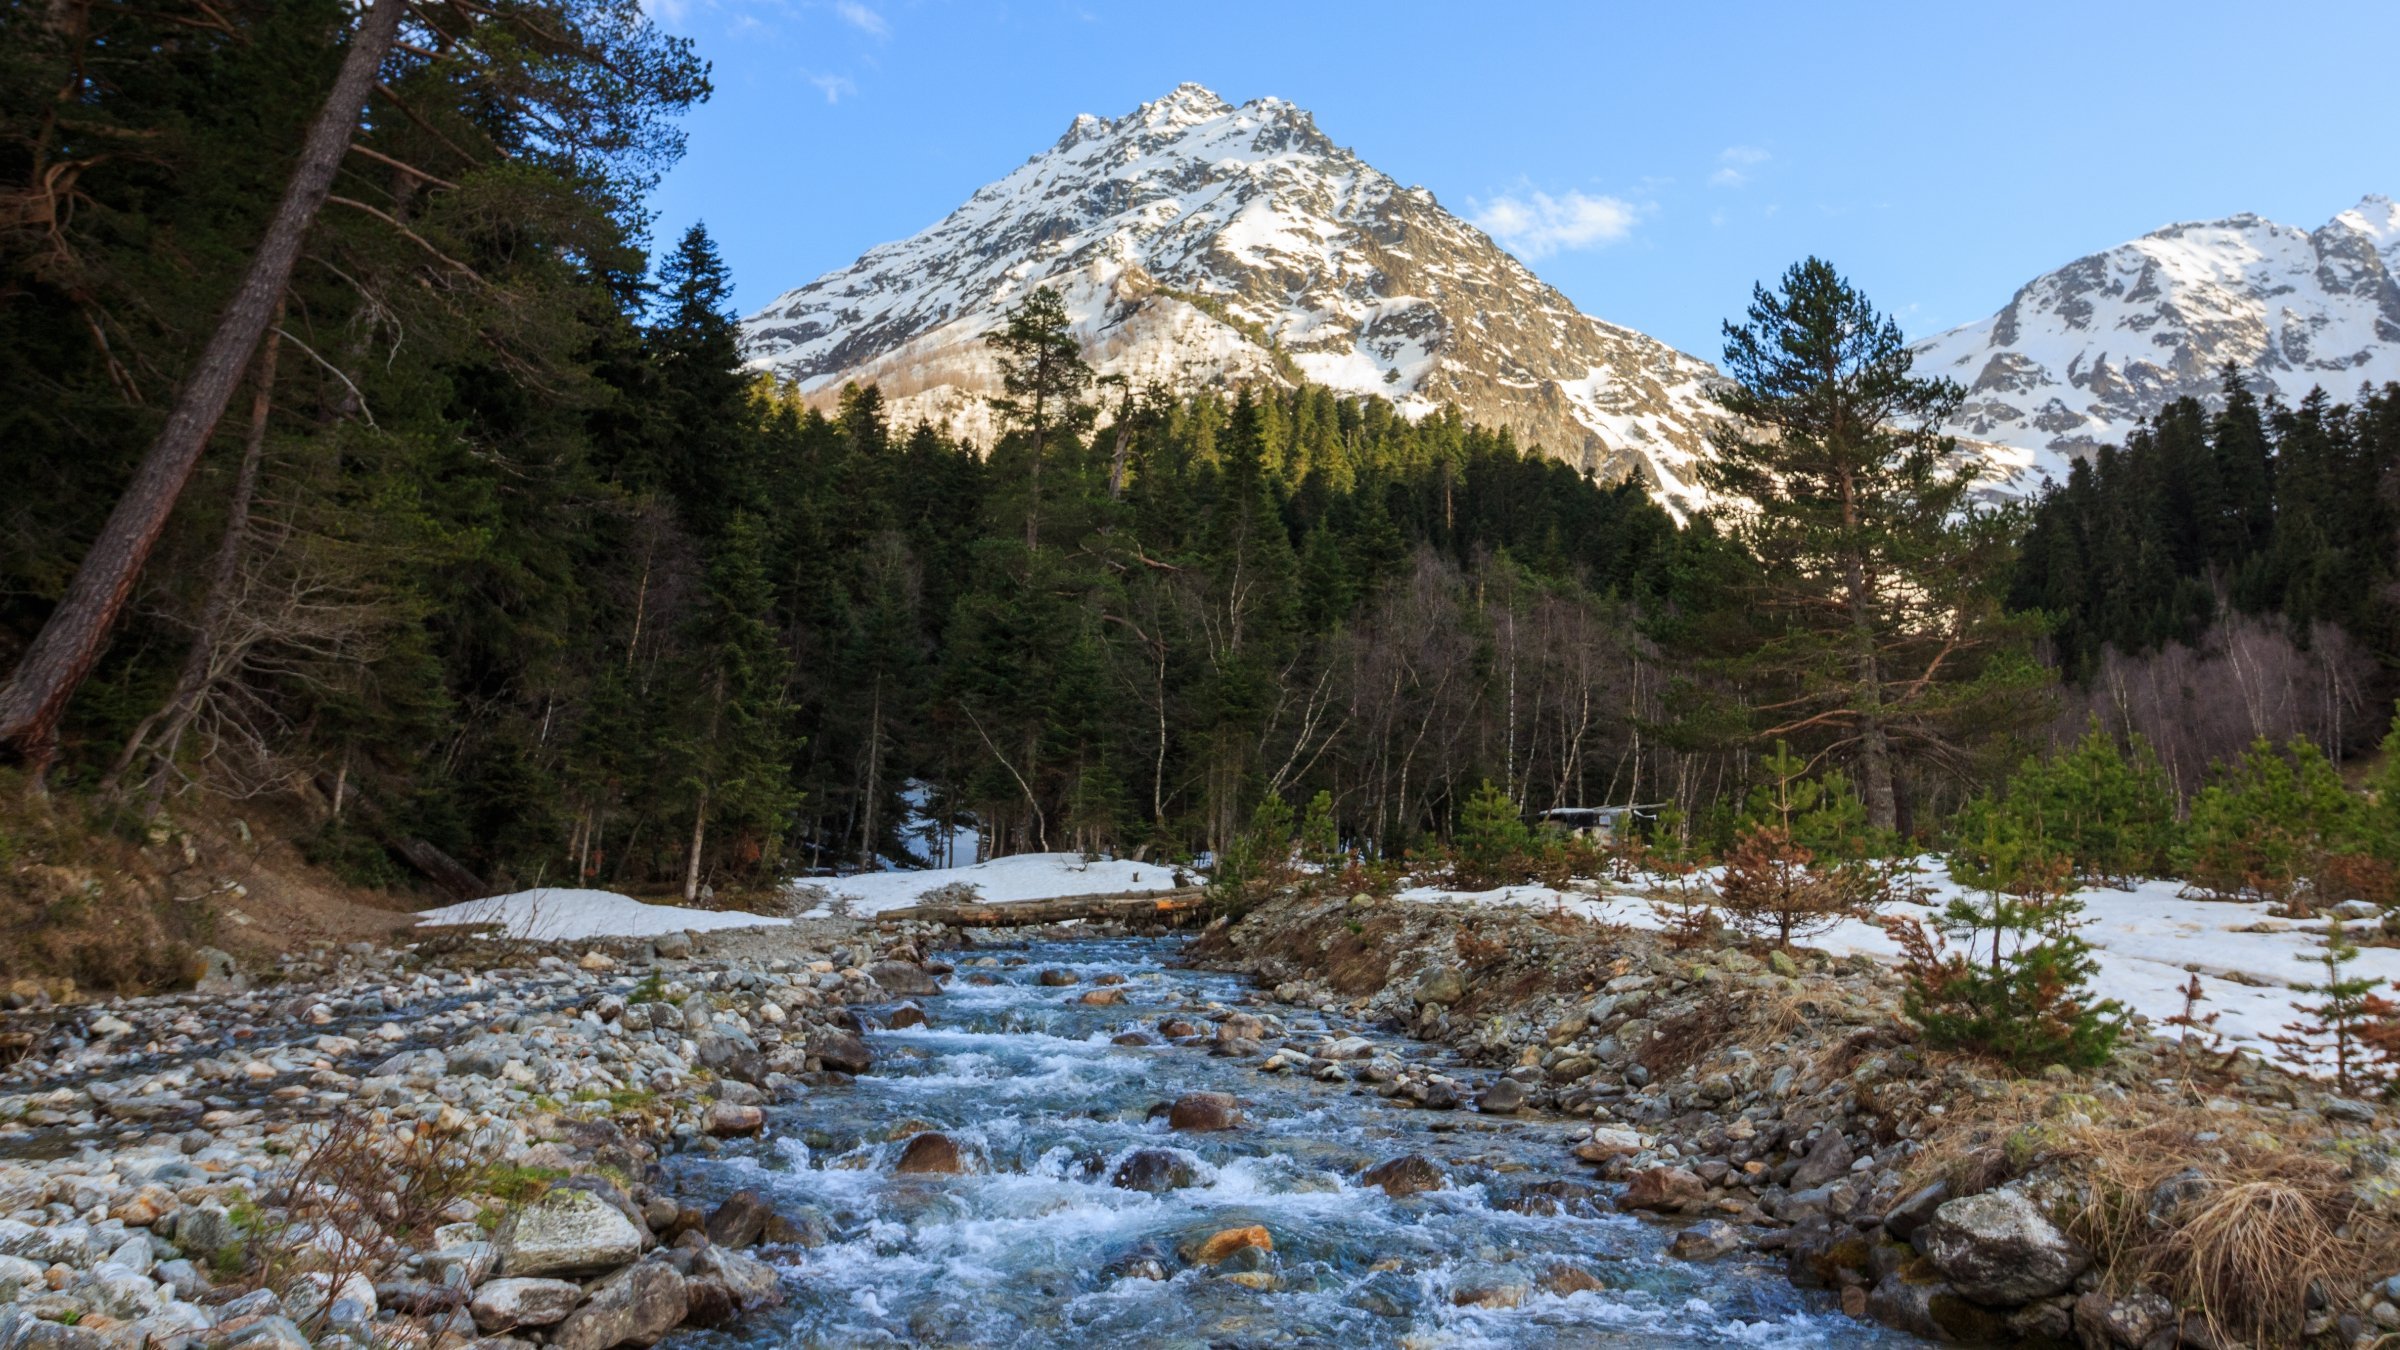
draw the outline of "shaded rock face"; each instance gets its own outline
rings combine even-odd
[[[1078,118],[1056,145],[976,193],[941,223],[778,297],[742,325],[751,364],[797,383],[812,400],[832,400],[846,382],[880,383],[896,425],[925,417],[983,446],[994,440],[988,396],[1000,392],[997,367],[980,340],[1006,310],[1045,283],[1061,291],[1078,335],[1102,374],[1191,385],[1307,379],[1343,392],[1387,398],[1412,419],[1453,403],[1473,422],[1510,429],[1518,441],[1612,481],[1636,476],[1671,496],[1684,491],[1716,411],[1706,392],[1714,367],[1642,334],[1588,317],[1482,232],[1444,209],[1426,189],[1401,186],[1325,136],[1308,112],[1273,97],[1233,107],[1198,85],[1185,85],[1119,119]]]
[[[760,1261],[715,1247],[704,1247],[692,1253],[685,1276],[686,1324],[703,1327],[721,1326],[748,1312],[782,1302],[781,1282],[772,1268]]]
[[[2017,1190],[2003,1189],[1945,1202],[1917,1232],[1913,1243],[1964,1298],[1995,1306],[2027,1302],[2066,1290],[2091,1262],[2090,1254],[2058,1230],[2030,1199]]]
[[[502,1275],[579,1277],[599,1274],[625,1265],[640,1256],[645,1234],[612,1205],[591,1191],[560,1187],[510,1212],[493,1236],[497,1267]]]

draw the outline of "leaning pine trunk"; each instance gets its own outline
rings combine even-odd
[[[163,426],[62,598],[0,693],[0,745],[26,763],[37,786],[55,751],[56,729],[69,701],[89,673],[283,294],[307,230],[330,190],[382,61],[394,41],[405,0],[373,0],[352,41],[331,91],[312,125],[281,201],[257,250]]]

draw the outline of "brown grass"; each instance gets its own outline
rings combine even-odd
[[[2219,1336],[2262,1346],[2298,1340],[2312,1283],[2346,1307],[2376,1275],[2400,1266],[2400,1228],[2360,1203],[2346,1161],[2323,1147],[2331,1141],[2321,1128],[2278,1122],[2273,1130],[2173,1098],[2147,1095],[2111,1105],[2088,1097],[2072,1103],[2079,1111],[2044,1115],[2056,1089],[2033,1083],[2011,1083],[1991,1100],[1960,1104],[1941,1130],[1927,1138],[1912,1170],[1920,1181],[1942,1178],[1959,1194],[1971,1194],[2052,1164],[2082,1182],[2088,1199],[2070,1213],[2054,1216],[2093,1253],[2108,1287],[2124,1292],[2139,1288],[2159,1292]],[[2198,1183],[2162,1194],[2160,1185],[2189,1168],[2199,1174]]]

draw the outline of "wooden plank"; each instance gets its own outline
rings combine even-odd
[[[875,917],[878,922],[920,921],[956,927],[1010,927],[1090,919],[1108,919],[1121,921],[1168,920],[1200,909],[1205,901],[1202,890],[1196,887],[1177,890],[1130,892],[1021,901],[947,905],[919,905],[884,911]]]

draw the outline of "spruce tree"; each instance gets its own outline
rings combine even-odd
[[[1007,313],[1003,326],[984,338],[1000,362],[1004,394],[989,400],[1006,425],[1021,430],[1026,437],[1027,491],[1024,541],[1028,552],[1039,549],[1043,465],[1055,438],[1080,434],[1087,427],[1096,411],[1082,400],[1096,378],[1072,332],[1061,295],[1051,287],[1043,285]]]
[[[1777,291],[1756,287],[1746,323],[1725,325],[1726,421],[1711,435],[1715,454],[1701,465],[1700,481],[1721,500],[1720,524],[1759,564],[1749,583],[1764,631],[1734,663],[1744,676],[1773,690],[1761,709],[1761,738],[1804,736],[1837,748],[1855,765],[1870,825],[1886,832],[1899,828],[1899,767],[1913,753],[1998,729],[2022,711],[2020,693],[2040,680],[2027,660],[1991,660],[2020,649],[2024,627],[2004,617],[1999,600],[2010,562],[2010,518],[1971,502],[1972,477],[1946,462],[1952,443],[1937,430],[1963,397],[1956,384],[1917,377],[1900,329],[1822,260],[1811,258],[1789,269]]]

